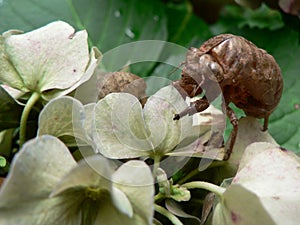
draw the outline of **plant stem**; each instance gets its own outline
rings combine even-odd
[[[164,196],[163,194],[159,192],[159,193],[154,196],[154,202],[159,202],[161,199],[165,198],[165,194]]]
[[[34,91],[28,100],[24,108],[21,116],[20,125],[19,141],[20,149],[25,142],[26,140],[26,132],[28,116],[29,116],[31,110],[40,97],[40,94]]]
[[[156,179],[157,173],[157,171],[160,165],[160,161],[161,157],[159,155],[155,155],[154,158],[153,171],[152,171],[154,179]]]
[[[182,187],[184,187],[188,189],[192,189],[197,188],[204,189],[212,192],[219,196],[221,199],[224,192],[225,192],[226,188],[221,187],[211,183],[202,181],[193,181],[195,182],[191,182],[183,184]]]
[[[181,221],[174,215],[164,208],[160,206],[155,204],[154,207],[155,207],[155,211],[156,211],[161,214],[168,218],[174,225],[183,225]]]

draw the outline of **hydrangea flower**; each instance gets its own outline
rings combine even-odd
[[[47,100],[60,95],[65,95],[73,90],[81,84],[89,79],[93,73],[98,63],[100,56],[99,51],[95,48],[89,53],[87,37],[87,32],[83,30],[75,33],[75,29],[63,21],[56,21],[38,29],[25,33],[21,31],[13,30],[8,31],[0,35],[0,81],[24,93],[37,93],[43,98]]]
[[[193,126],[193,117],[189,116],[184,117],[179,120],[173,120],[175,114],[185,109],[188,105],[177,90],[170,85],[159,90],[153,95],[149,97],[144,107],[140,103],[136,97],[130,94],[124,93],[111,93],[97,103],[94,110],[94,140],[98,151],[106,157],[116,159],[142,157],[162,157],[173,153],[175,149],[178,156],[193,156],[197,157],[196,145],[190,146],[186,149],[184,148],[196,140],[200,135],[210,130],[212,126],[200,126],[203,124]],[[200,152],[200,158],[204,152]]]
[[[154,190],[153,177],[149,168],[143,161],[133,160],[126,163],[118,168],[100,155],[94,155],[77,163],[63,143],[53,136],[45,135],[24,143],[23,147],[17,154],[12,163],[10,172],[0,190],[0,225],[45,225],[62,224],[71,225],[75,224],[88,225],[119,225],[148,225],[152,224],[154,206],[153,201]]]
[[[256,142],[247,147],[240,163],[239,170],[226,190],[221,194],[220,201],[217,205],[214,212],[213,225],[255,225],[259,224],[270,225],[283,225],[287,224],[294,225],[299,224],[300,218],[299,212],[300,208],[300,170],[300,159],[292,152],[280,148],[278,145],[265,142]]]

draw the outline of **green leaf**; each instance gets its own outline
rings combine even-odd
[[[272,53],[277,61],[281,68],[284,80],[284,88],[282,97],[277,109],[272,115],[270,119],[271,119],[270,132],[274,138],[278,143],[286,148],[290,149],[297,153],[300,153],[300,141],[299,137],[300,133],[300,122],[298,118],[300,117],[300,81],[296,77],[299,73],[299,66],[298,59],[300,56],[300,46],[298,37],[298,33],[288,30],[281,34],[276,38],[277,42],[272,45]]]
[[[192,46],[196,47],[212,36],[208,25],[202,20],[194,14],[193,9],[189,1],[185,1],[178,4],[170,2],[166,4],[165,13],[167,18],[168,40],[163,49],[159,58],[159,62],[163,62],[156,66],[154,71],[150,76],[157,76],[165,78],[159,81],[156,79],[149,85],[147,81],[147,86],[149,90],[158,90],[157,87],[162,88],[162,85],[165,86],[172,80],[180,78],[180,68],[175,72],[176,67],[180,67],[180,65],[185,59],[186,54],[188,50],[187,48]],[[170,77],[170,73],[172,74]]]
[[[221,17],[219,21],[213,26],[213,30],[217,31],[217,33],[231,32],[236,29],[237,26],[240,29],[246,27],[264,29],[272,30],[276,30],[285,27],[279,11],[277,10],[270,9],[267,5],[263,4],[257,9],[253,10],[249,8],[244,8],[233,4],[231,5],[226,5],[221,13]]]
[[[72,1],[74,11],[80,20],[82,25],[88,30],[93,44],[99,47],[104,52],[119,46],[120,44],[134,41],[154,39],[164,40],[166,37],[165,20],[163,12],[163,5],[160,1],[156,0],[149,2],[143,2],[135,0],[131,0],[127,1],[123,0],[118,0],[100,1],[94,0],[82,0],[78,1]]]
[[[123,0],[119,1],[115,0],[104,1],[92,0],[82,0],[78,1],[66,0],[48,0],[41,2],[37,0],[29,1],[25,2],[21,0],[15,0],[13,1],[5,1],[0,7],[0,32],[10,29],[21,29],[27,31],[41,26],[54,20],[63,20],[80,29],[88,29],[92,44],[99,46],[104,51],[106,51],[118,46],[118,45],[132,41],[150,39],[165,39],[166,35],[165,22],[163,11],[163,5],[160,1],[144,2],[133,0],[127,1]],[[9,21],[5,18],[11,18]]]
[[[188,47],[193,41],[202,42],[211,37],[211,33],[207,24],[202,20],[194,14],[192,6],[189,1],[185,1],[181,4],[171,3],[173,2],[167,4],[166,11],[167,20],[169,37],[168,40],[175,43]]]
[[[14,128],[19,126],[20,120],[21,115],[23,107],[17,103],[13,97],[9,95],[5,89],[0,84],[0,131],[10,128]]]
[[[37,0],[29,1],[15,0],[13,1],[4,1],[0,6],[0,33],[10,29],[16,29],[28,31],[37,28],[55,20],[62,19],[65,21],[70,22],[73,20],[71,12],[67,0],[55,0],[41,1]]]
[[[77,15],[81,22],[82,26],[88,30],[92,44],[98,47],[101,51],[105,52],[103,60],[104,66],[106,70],[111,71],[119,70],[123,67],[135,61],[136,58],[140,58],[147,55],[155,61],[158,57],[162,49],[158,44],[154,47],[147,47],[147,44],[138,45],[134,44],[123,49],[121,44],[144,40],[166,40],[167,35],[166,26],[166,22],[162,3],[158,0],[149,2],[134,0],[111,0],[107,1],[87,0],[72,1]],[[131,65],[132,72],[141,76],[145,76],[154,65],[153,63],[144,64]],[[117,66],[114,64],[120,65],[124,58],[126,59],[125,64],[122,64],[122,67]]]
[[[90,46],[97,46],[101,51],[106,52],[125,43],[142,40],[166,40],[167,36],[166,22],[163,3],[158,0],[151,1],[125,0],[110,0],[106,1],[92,0],[45,0],[42,2],[34,0],[27,2],[20,0],[6,1],[0,8],[0,31],[4,31],[10,29],[21,29],[27,31],[44,25],[55,20],[62,20],[67,22],[78,29],[86,29],[89,34],[89,38]],[[141,55],[149,53],[142,48],[131,48],[127,55],[129,60],[134,57],[137,53]],[[144,64],[135,68],[134,72],[138,74],[146,74],[152,68],[154,64],[149,65]],[[109,62],[118,62],[119,56],[117,53],[110,56]],[[105,66],[108,70],[114,66],[110,64]],[[5,18],[14,18],[9,20]],[[159,49],[156,54],[160,53]]]
[[[64,97],[56,98],[47,103],[41,112],[39,118],[39,126],[38,135],[40,136],[46,134],[54,136],[59,138],[63,138],[67,136],[71,136],[75,138],[71,143],[66,143],[69,145],[78,145],[83,144],[82,141],[86,143],[90,143],[90,138],[86,132],[84,125],[85,119],[84,107],[82,105],[79,101],[71,97],[67,96],[62,96]]]

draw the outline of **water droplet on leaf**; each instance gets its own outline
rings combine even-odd
[[[117,18],[121,17],[121,12],[118,10],[117,9],[114,13],[114,16]]]
[[[158,15],[154,15],[153,20],[157,22],[158,20],[159,22],[159,16]]]
[[[135,33],[133,32],[131,28],[126,28],[125,32],[126,36],[127,36],[132,39],[135,37]]]

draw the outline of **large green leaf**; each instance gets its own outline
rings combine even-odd
[[[189,1],[185,1],[184,3],[180,4],[172,3],[168,3],[166,8],[166,12],[169,36],[168,40],[175,43],[180,44],[186,47],[196,41],[204,41],[210,37],[211,33],[207,24],[202,20],[194,14],[192,6]],[[193,46],[196,47],[198,46]]]
[[[102,52],[106,52],[125,43],[142,40],[167,40],[166,22],[163,4],[158,0],[151,1],[125,0],[54,0],[48,0],[40,1],[36,0],[30,1],[14,0],[12,1],[5,1],[0,7],[0,31],[4,31],[10,29],[19,29],[27,31],[41,26],[54,20],[62,20],[67,22],[78,29],[86,29],[89,34],[89,40],[90,44],[98,47]],[[159,55],[160,50],[155,47],[146,49],[133,48],[126,54],[129,63],[131,57],[137,54],[149,54],[147,50],[156,49],[155,54]],[[151,69],[154,64],[148,65],[144,64],[135,69],[136,73],[148,74],[146,70]],[[109,62],[118,62],[119,54],[115,53],[110,55]],[[106,69],[113,68],[113,65],[106,65]]]
[[[35,29],[48,23],[55,20],[61,19],[65,21],[70,23],[73,21],[72,14],[70,7],[67,0],[49,0],[45,1],[33,0],[29,1],[15,0],[10,1],[1,1],[0,8],[0,33],[10,29],[17,29],[27,31]]]
[[[237,28],[249,27],[252,28],[264,28],[270,30],[275,30],[283,27],[284,25],[280,12],[276,10],[270,9],[267,5],[263,4],[258,8],[254,10],[248,8],[244,8],[237,5],[230,4],[225,6],[220,15],[220,20],[213,26],[213,30],[218,33],[222,33],[235,30]]]
[[[208,25],[202,20],[194,14],[193,9],[189,1],[185,1],[180,4],[178,4],[171,2],[166,4],[166,8],[165,12],[167,18],[168,40],[170,42],[165,45],[163,50],[161,53],[159,62],[163,62],[156,66],[154,70],[151,75],[167,78],[160,81],[154,80],[152,86],[152,81],[147,82],[147,86],[150,91],[155,90],[156,86],[162,85],[166,86],[170,80],[179,79],[180,75],[180,68],[175,71],[176,67],[180,67],[181,63],[185,60],[186,54],[188,50],[187,47],[199,47],[201,43],[211,37],[211,32]]]
[[[80,29],[84,28],[88,30],[93,45],[100,46],[103,52],[118,46],[120,44],[132,41],[147,39],[165,39],[166,35],[166,30],[164,26],[165,20],[163,13],[163,6],[161,2],[157,0],[149,2],[143,2],[135,0],[109,0],[105,1],[93,0],[48,0],[42,1],[34,0],[30,1],[15,0],[11,1],[4,1],[0,6],[0,32],[10,29],[19,29],[27,31],[41,26],[54,20],[63,20]]]

